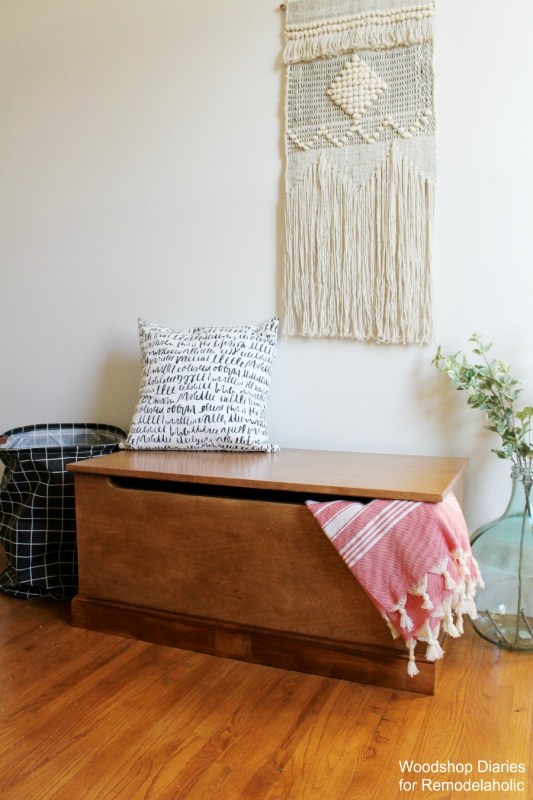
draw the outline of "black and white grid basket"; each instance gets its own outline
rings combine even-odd
[[[6,467],[0,486],[0,544],[5,550],[7,566],[0,575],[0,590],[9,595],[25,598],[51,597],[57,599],[67,599],[77,592],[77,563],[74,476],[65,470],[68,464],[80,460],[113,452],[126,437],[125,432],[115,426],[87,423],[63,423],[31,425],[12,429],[0,436],[0,460]]]

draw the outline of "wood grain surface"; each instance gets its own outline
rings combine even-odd
[[[227,658],[231,658],[303,672],[427,694],[433,694],[441,662],[428,662],[424,657],[426,646],[420,643],[416,650],[419,672],[415,681],[407,675],[408,654],[405,647],[390,639],[386,645],[342,640],[299,634],[290,631],[258,627],[141,607],[91,599],[78,594],[72,601],[71,619],[74,625],[101,632],[126,636],[144,641],[173,646]]]
[[[123,452],[74,464],[80,593],[72,605],[74,625],[133,637],[276,666],[405,688],[405,646],[392,639],[383,619],[329,542],[305,505],[305,498],[394,494],[412,499],[444,496],[454,484],[459,485],[464,464],[461,460],[391,457],[326,452],[285,450],[278,454],[164,453]],[[426,664],[414,690],[432,694],[435,683],[435,666]],[[380,669],[368,667],[374,661]]]
[[[432,502],[439,502],[455,484],[467,464],[465,459],[417,456],[389,455],[316,450],[283,449],[278,453],[171,452],[123,451],[69,465],[69,470],[80,473],[142,478],[155,480],[253,488],[359,497],[408,499]]]
[[[475,635],[468,625],[465,636],[448,644],[436,696],[428,697],[298,673],[120,638],[71,627],[67,621],[68,605],[0,597],[0,763],[2,800],[231,800],[465,800],[480,796],[489,800],[528,800],[532,795],[533,661],[530,656],[501,651]],[[400,790],[401,762],[451,764],[450,770],[437,779],[454,780],[454,765],[472,764],[474,779],[498,776],[479,773],[478,760],[500,764],[509,762],[525,764],[525,792],[500,792],[422,791],[420,775],[413,777],[419,784],[410,793]]]
[[[174,491],[164,491],[159,481],[123,486],[108,476],[81,472],[75,474],[79,576],[79,593],[72,605],[72,624],[92,629],[265,664],[426,693],[435,691],[436,665],[424,662],[416,684],[407,677],[407,651],[401,639],[394,640],[378,611],[343,562],[303,502],[289,502],[285,496],[275,502],[261,495],[229,497],[203,494],[183,494],[183,484],[173,483]]]
[[[285,502],[267,502],[237,498],[195,496],[158,490],[158,482],[150,482],[148,490],[125,489],[114,485],[104,476],[76,474],[76,492],[80,594],[84,597],[142,606],[167,611],[322,637],[396,646],[380,615],[304,505]]]

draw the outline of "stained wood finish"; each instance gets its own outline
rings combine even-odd
[[[209,497],[157,491],[157,482],[148,483],[153,489],[141,490],[117,487],[104,476],[76,474],[76,489],[80,596],[243,624],[347,641],[391,645],[392,636],[374,606],[339,557],[307,508],[301,504],[219,497]]]
[[[425,646],[420,645],[417,651],[419,673],[414,681],[407,674],[408,655],[404,647],[397,649],[390,638],[387,646],[341,641],[231,623],[103,601],[77,596],[72,602],[72,620],[78,626],[107,633],[125,636],[159,644],[170,645],[223,657],[248,661],[276,667],[411,691],[422,694],[434,694],[436,674],[441,665],[425,661]]]
[[[124,451],[72,464],[68,468],[76,473],[97,474],[129,478],[134,474],[139,478],[154,480],[252,488],[358,497],[407,499],[431,502],[439,502],[455,484],[468,462],[464,459],[291,449],[282,449],[279,453],[163,452]]]
[[[135,637],[278,666],[405,688],[405,645],[392,637],[377,610],[343,563],[304,504],[305,498],[360,494],[365,466],[389,463],[381,457],[307,451],[283,451],[279,454],[140,453],[124,452],[71,465],[75,473],[80,594],[72,604],[72,624]],[[438,498],[460,480],[464,461],[393,457],[381,482],[383,495],[402,483],[405,497],[428,496],[430,485]],[[423,674],[412,689],[425,693],[435,691],[435,666],[424,663]],[[420,480],[426,488],[420,494],[414,480]],[[373,479],[363,489],[369,492]]]
[[[80,593],[71,604],[73,625],[271,665],[427,693],[435,691],[436,667],[419,656],[422,668],[415,684],[406,677],[406,648],[400,640],[393,640],[383,619],[302,503],[265,501],[258,499],[194,495],[159,490],[161,483],[150,480],[143,489],[118,486],[107,476],[76,474],[76,491]]]
[[[213,800],[429,800],[462,800],[473,795],[467,792],[422,791],[420,780],[412,792],[399,791],[400,760],[474,765],[472,778],[479,779],[478,758],[500,764],[506,761],[526,764],[524,793],[478,793],[489,800],[528,798],[532,795],[533,662],[530,656],[502,651],[475,635],[469,625],[463,638],[447,642],[437,695],[428,697],[266,667],[73,628],[67,622],[68,605],[0,598],[0,767],[2,800]],[[436,776],[444,781],[455,778],[451,772]]]
[[[435,665],[424,662],[422,674],[416,682],[406,681],[406,650],[401,640],[394,641],[377,610],[344,564],[304,504],[305,498],[360,494],[366,466],[371,476],[362,489],[369,493],[373,480],[371,466],[385,468],[380,494],[398,492],[411,499],[443,493],[460,480],[463,461],[396,457],[391,458],[290,450],[278,454],[120,453],[74,464],[75,479],[80,593],[72,605],[72,623],[76,625],[251,661],[374,683],[426,693],[435,691]],[[426,487],[420,493],[416,480]]]

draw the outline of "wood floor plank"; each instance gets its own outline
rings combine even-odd
[[[4,704],[12,703],[19,709],[24,705],[25,692],[35,699],[36,683],[41,693],[48,687],[51,691],[62,692],[70,683],[79,679],[79,670],[87,669],[86,664],[100,657],[104,663],[114,654],[123,650],[126,646],[123,640],[117,637],[103,637],[92,646],[93,640],[83,637],[73,637],[67,624],[58,630],[53,621],[41,625],[33,634],[29,633],[17,640],[16,646],[0,648],[0,696]],[[27,640],[31,635],[31,642]]]
[[[260,767],[248,782],[240,798],[259,796],[267,798],[288,797],[305,800],[320,800],[326,796],[344,797],[346,787],[364,756],[368,742],[379,723],[390,699],[390,690],[359,686],[355,691],[353,684],[338,682],[321,704],[311,708],[305,724],[292,731],[291,736],[279,740],[276,749],[266,750]],[[264,794],[257,793],[259,787],[263,788]]]
[[[321,703],[322,696],[334,689],[317,677],[294,673],[285,673],[279,683],[266,694],[254,691],[241,698],[241,702],[226,719],[224,723],[206,743],[196,759],[189,763],[179,775],[179,784],[191,799],[205,797],[208,790],[221,791],[230,774],[233,795],[237,798],[243,795],[262,797],[260,789],[255,790],[255,795],[246,792],[247,775],[272,747],[272,743],[289,739],[298,726],[307,724],[307,713],[315,702]],[[243,761],[247,764],[245,773],[241,768]]]
[[[379,800],[384,796],[392,798],[406,798],[406,792],[399,781],[403,778],[415,784],[408,796],[414,800],[423,800],[447,797],[449,792],[431,791],[423,783],[423,777],[434,777],[436,781],[461,781],[466,777],[460,770],[471,765],[472,769],[471,777],[477,779],[484,776],[478,771],[478,760],[487,760],[499,763],[508,760],[529,763],[523,744],[509,725],[513,688],[499,684],[501,652],[480,640],[469,631],[468,640],[449,643],[446,667],[443,671],[436,695],[419,703],[404,693],[394,695],[387,717],[393,722],[395,734],[385,738],[380,758],[392,767],[381,779],[378,786],[365,798]],[[443,765],[443,773],[416,773],[401,769],[400,762],[428,765],[436,764]],[[505,662],[513,669],[521,655],[505,654]],[[528,672],[531,689],[532,663],[527,657],[520,664]],[[501,791],[481,796],[502,800]],[[353,787],[349,799],[361,796]],[[450,797],[470,796],[466,794],[452,793]],[[359,775],[367,785],[369,776]],[[422,708],[426,711],[422,718],[417,714]]]
[[[143,655],[124,651],[111,660],[107,659],[105,665],[84,676],[77,685],[71,684],[68,690],[49,697],[46,689],[36,694],[35,700],[29,700],[5,728],[3,739],[12,739],[10,747],[3,744],[4,751],[9,760],[9,764],[4,773],[4,782],[14,793],[14,787],[20,787],[21,796],[30,796],[27,783],[41,785],[44,780],[49,781],[49,763],[52,758],[59,769],[52,784],[55,791],[66,761],[70,761],[73,748],[83,747],[87,755],[92,751],[91,732],[94,725],[104,723],[119,728],[124,724],[122,718],[113,715],[117,712],[115,694],[119,697],[129,694],[127,678],[134,657],[138,674],[139,692],[148,688],[153,675],[147,676],[149,669],[143,662]],[[18,747],[15,736],[17,730],[25,729],[26,743],[24,748]],[[117,682],[113,679],[118,672],[123,682]],[[100,740],[94,745],[99,749],[104,741]]]
[[[241,693],[254,694],[261,691],[261,683],[255,676],[242,674],[238,662],[220,660],[216,665],[204,660],[183,677],[179,670],[169,670],[167,687],[164,693],[151,697],[151,708],[128,713],[125,726],[107,739],[106,756],[109,761],[108,768],[103,770],[98,755],[93,759],[86,759],[80,750],[75,756],[88,762],[62,787],[61,797],[69,798],[80,783],[91,782],[95,796],[102,799],[129,798],[137,791],[141,797],[175,797],[181,783],[180,773],[184,765],[205,764],[212,755],[211,741],[215,738],[227,715],[227,705],[239,705]],[[275,673],[268,676],[267,688],[280,682],[280,675]],[[106,734],[107,724],[102,730],[95,729],[93,739]]]
[[[449,643],[434,698],[285,671],[71,628],[62,605],[0,598],[0,797],[4,800],[303,800],[468,800],[475,796],[489,800],[528,800],[533,794],[533,656],[502,651],[482,640],[468,627],[464,637]],[[448,771],[431,777],[448,782],[462,763],[474,765],[473,778],[510,777],[488,772],[481,777],[478,762],[494,765],[511,763],[524,764],[525,791],[469,793],[440,788],[422,789],[422,774],[401,769],[401,762],[450,764]],[[400,779],[418,782],[412,792],[403,791]]]

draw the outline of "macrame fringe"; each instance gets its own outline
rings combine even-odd
[[[329,336],[395,344],[426,344],[432,340],[431,259],[431,228],[434,200],[433,184],[418,172],[393,143],[386,159],[366,184],[358,188],[323,156],[314,164],[306,175],[288,194],[286,210],[286,307],[285,330],[288,335]]]
[[[306,30],[287,28],[287,39],[283,56],[285,64],[292,64],[345,54],[361,49],[387,49],[400,46],[408,46],[431,40],[434,35],[434,21],[431,14],[420,19],[414,15],[397,21],[366,24],[356,22],[339,26],[337,30],[327,30],[326,26],[317,24],[314,29]]]
[[[357,187],[322,155],[301,180],[289,191],[286,201],[286,303],[285,332],[290,335],[351,338],[382,343],[423,344],[432,341],[431,252],[431,233],[434,204],[434,186],[402,154],[397,144],[393,142],[383,163],[364,185]]]
[[[406,645],[409,651],[408,673],[412,678],[419,672],[415,663],[415,649],[417,642],[427,642],[426,660],[433,662],[442,658],[444,653],[439,641],[440,629],[455,639],[464,633],[463,615],[467,614],[471,619],[476,619],[478,615],[474,600],[477,588],[484,586],[477,563],[473,557],[462,550],[457,549],[450,558],[445,558],[431,573],[442,577],[447,594],[440,606],[435,609],[427,591],[427,574],[407,593],[422,598],[422,608],[431,612],[420,628],[413,634],[413,622],[406,610],[407,596],[402,597],[389,613],[398,612],[400,616],[400,627],[409,634],[409,638],[405,635]],[[452,558],[455,569],[460,576],[459,581],[454,581],[449,570]],[[397,638],[398,632],[391,619],[385,618],[393,636]]]

